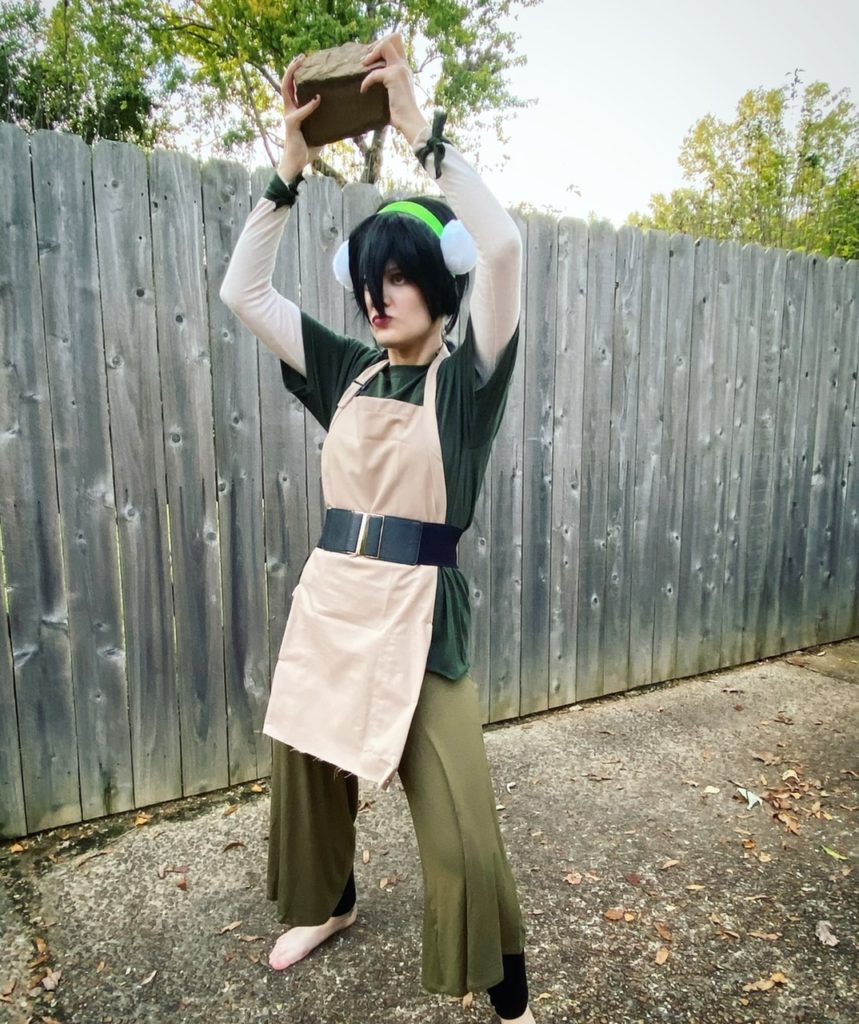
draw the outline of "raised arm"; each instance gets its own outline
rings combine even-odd
[[[470,306],[476,351],[477,369],[483,380],[491,374],[501,353],[511,338],[519,320],[522,254],[521,238],[516,225],[475,171],[449,142],[440,140],[442,121],[434,125],[435,137],[419,109],[401,37],[395,34],[384,39],[364,58],[367,65],[384,58],[386,66],[367,75],[362,84],[363,91],[376,81],[384,83],[388,90],[392,124],[399,129],[416,153],[421,153],[424,167],[437,181],[451,207],[472,235],[479,251]]]
[[[249,329],[281,359],[300,373],[306,375],[299,307],[272,288],[272,277],[278,247],[291,206],[295,202],[297,183],[304,168],[319,152],[307,146],[301,131],[301,122],[318,106],[319,96],[300,108],[296,104],[293,81],[295,72],[304,58],[302,54],[289,65],[282,82],[285,119],[285,143],[277,175],[248,218],[234,250],[220,290],[220,298],[245,324]]]

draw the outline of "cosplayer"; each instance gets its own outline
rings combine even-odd
[[[305,166],[317,155],[305,142],[301,125],[321,100],[298,106],[293,82],[303,57],[298,57],[283,76],[286,140],[277,175],[245,223],[220,294],[253,332],[280,357],[284,383],[328,431],[321,463],[326,515],[322,536],[301,573],[281,645],[263,731],[274,739],[267,893],[289,927],[269,955],[272,968],[285,969],[357,919],[353,865],[359,776],[385,786],[398,772],[409,803],[419,846],[425,890],[422,981],[428,991],[458,996],[486,989],[500,1020],[532,1022],[525,972],[524,935],[515,886],[503,846],[484,747],[476,687],[468,672],[467,651],[470,615],[466,582],[456,565],[456,543],[470,523],[511,378],[518,340],[521,241],[515,225],[470,166],[442,134],[443,116],[429,128],[418,108],[401,38],[395,34],[380,41],[364,61],[385,63],[367,74],[361,89],[380,82],[388,91],[391,119],[450,202],[420,197],[386,205],[358,226],[337,254],[333,270],[370,324],[376,347],[328,330],[271,288],[276,251]],[[446,341],[473,269],[474,284],[464,342],[454,350]]]

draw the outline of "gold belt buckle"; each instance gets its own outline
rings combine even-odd
[[[356,546],[356,554],[366,557],[378,559],[382,541],[382,535],[384,528],[384,516],[375,515],[370,513],[361,512],[361,519]],[[367,543],[370,521],[372,518],[380,518],[382,521],[380,529],[378,546],[376,554],[369,554],[367,551]]]

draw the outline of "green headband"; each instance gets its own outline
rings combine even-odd
[[[440,220],[425,207],[418,203],[406,200],[391,202],[377,212],[381,214],[386,213],[401,213],[413,216],[423,221],[440,239],[445,228]]]

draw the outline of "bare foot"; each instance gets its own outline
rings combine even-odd
[[[503,1022],[503,1024],[536,1024],[536,1023],[530,1008],[526,1007],[524,1014],[512,1020],[498,1017],[498,1020]]]
[[[276,970],[283,970],[307,956],[314,949],[334,934],[352,925],[357,917],[357,904],[349,913],[331,918],[320,926],[301,926],[290,928],[278,938],[269,956],[270,966]]]

